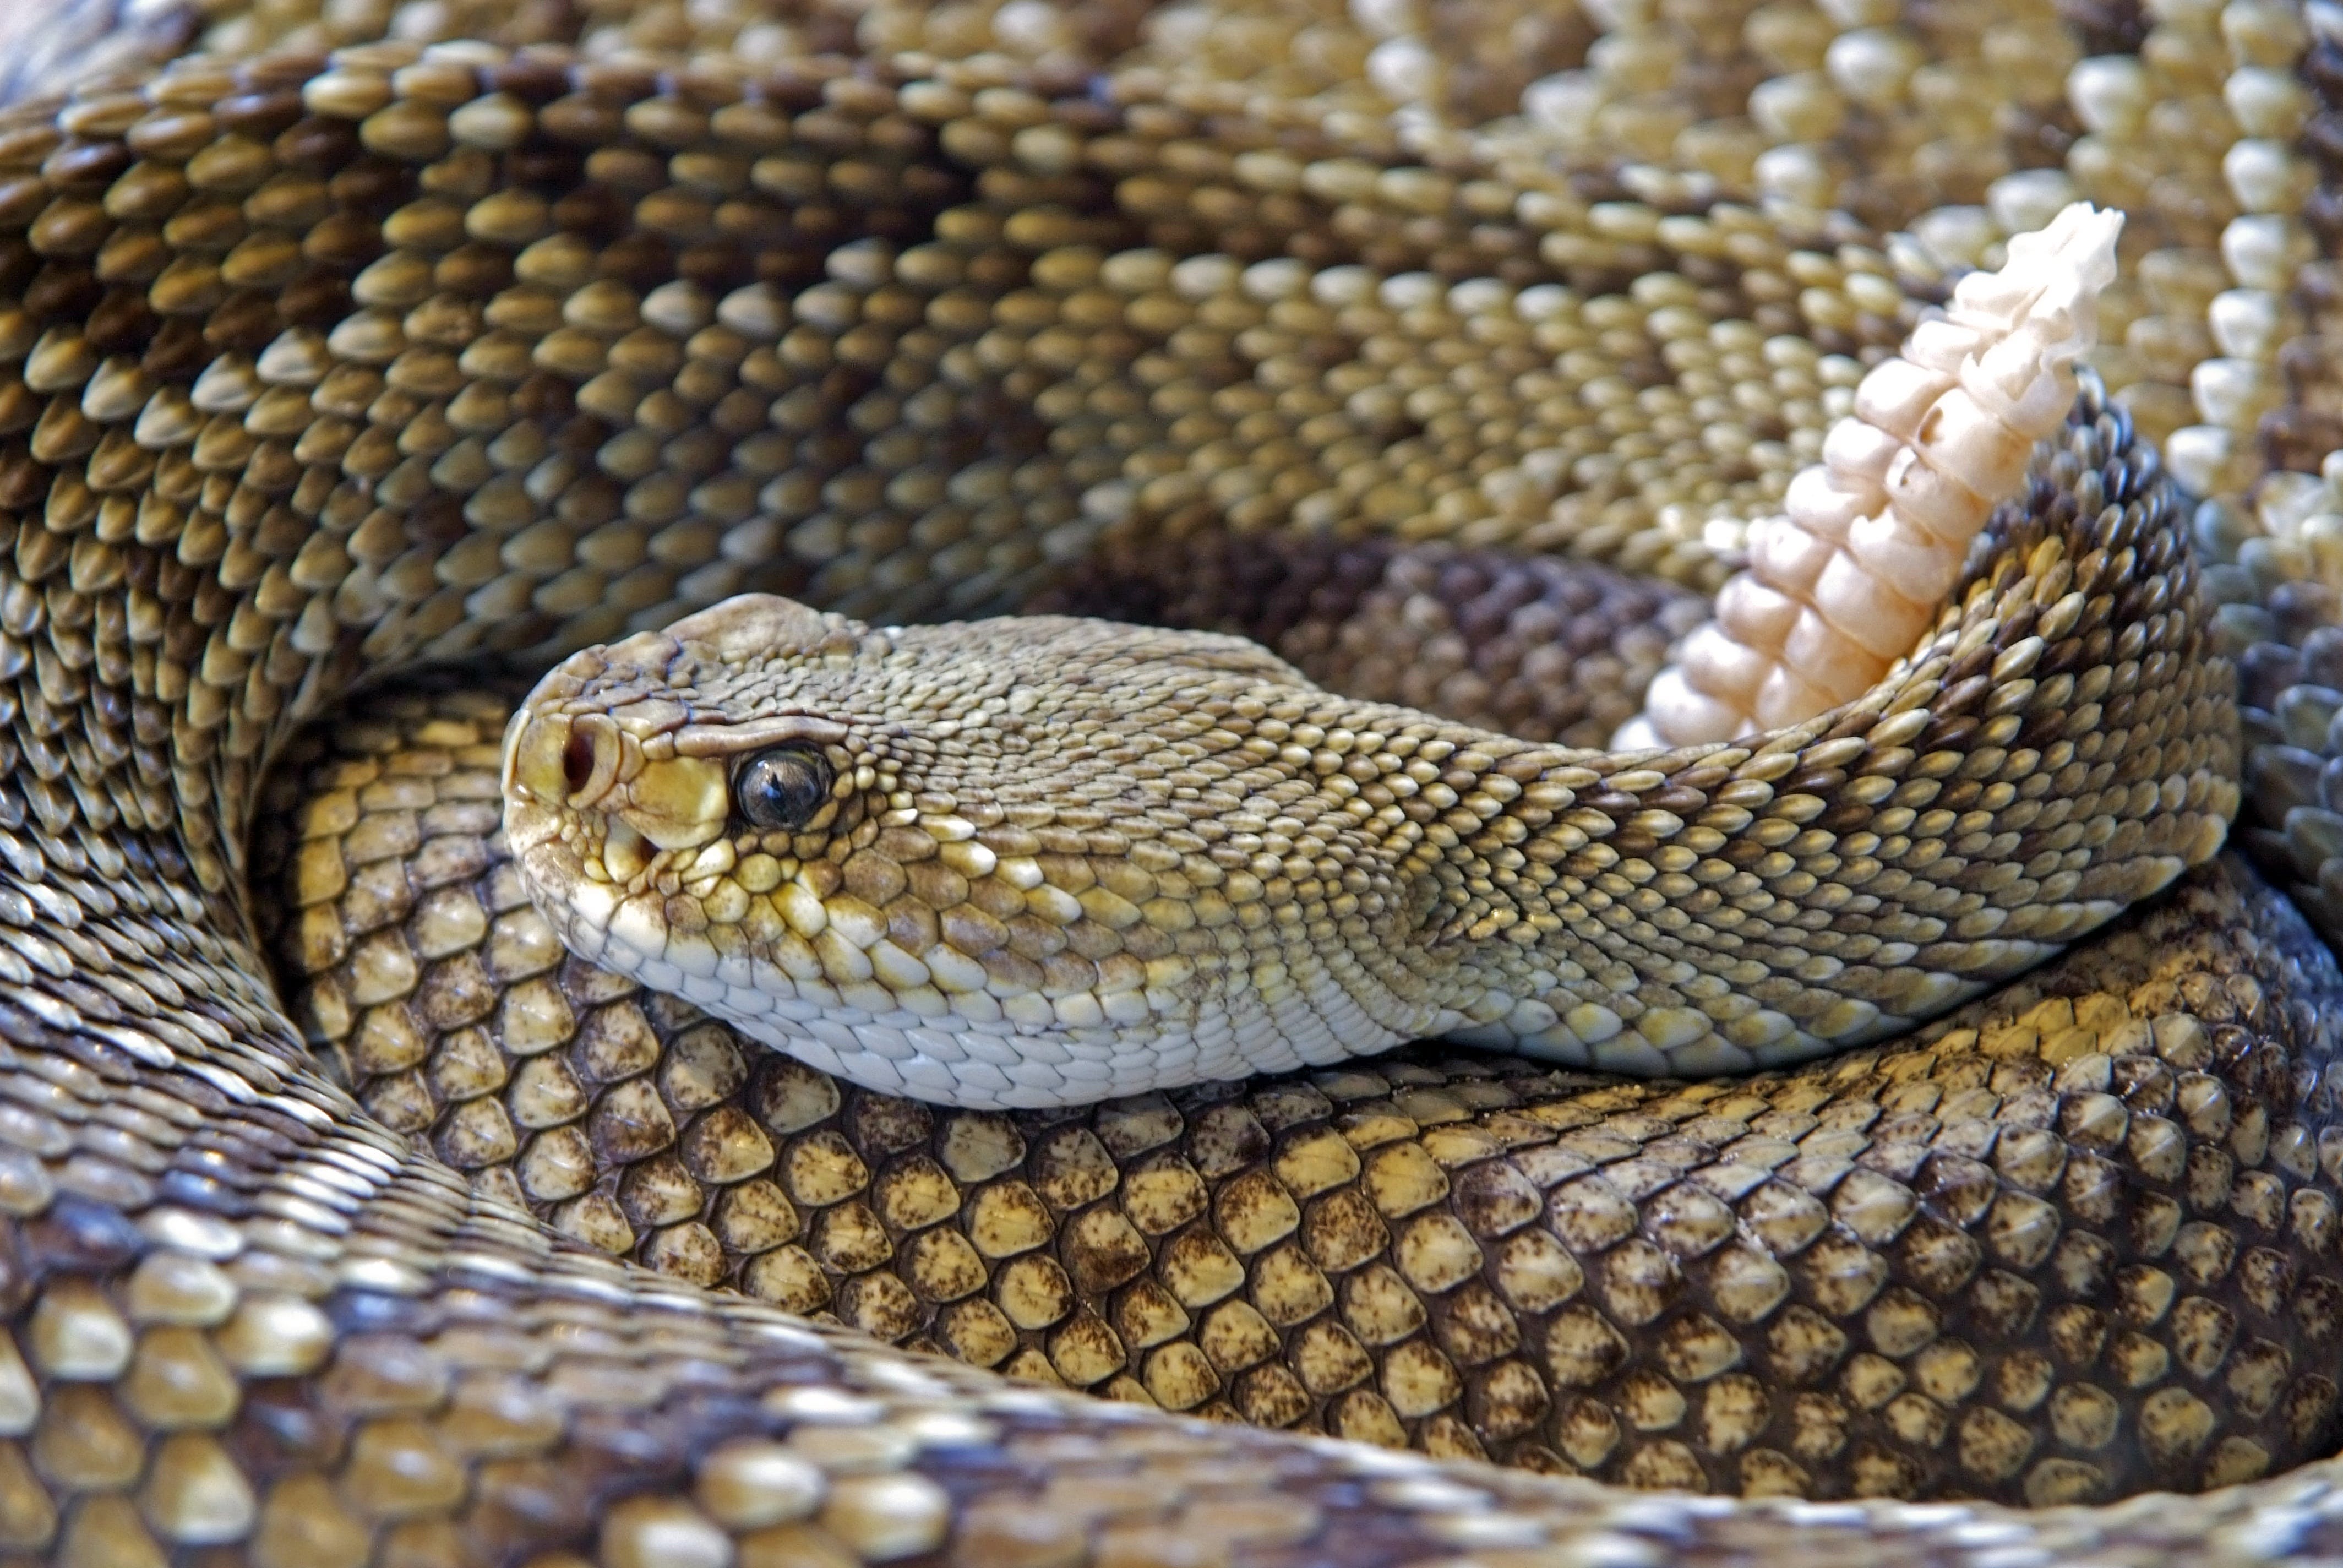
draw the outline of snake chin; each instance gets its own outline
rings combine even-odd
[[[691,945],[662,923],[657,890],[633,893],[586,873],[581,834],[508,809],[508,841],[533,900],[569,951],[654,990],[684,997],[759,1043],[866,1089],[980,1111],[1055,1108],[1251,1075],[1262,1061],[1291,1070],[1372,1055],[1458,1025],[1459,1014],[1425,1010],[1414,1030],[1383,1028],[1338,990],[1226,1000],[1199,986],[1154,1000],[1174,1015],[1103,1027],[1065,1023],[1052,1000],[1049,1013],[980,990],[961,996],[959,1012],[920,1005],[921,999],[785,970],[765,956],[720,958],[708,973],[684,968]],[[924,957],[931,971],[948,961],[931,951]]]

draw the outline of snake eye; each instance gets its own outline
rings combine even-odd
[[[803,829],[829,799],[834,772],[826,759],[814,752],[796,747],[779,747],[754,755],[740,769],[734,784],[739,811],[753,827],[790,832]]]

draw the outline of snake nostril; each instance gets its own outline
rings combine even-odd
[[[562,763],[565,781],[571,795],[581,793],[591,780],[595,772],[596,749],[592,737],[581,730],[574,729],[562,752]]]

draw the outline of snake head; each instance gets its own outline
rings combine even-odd
[[[747,596],[705,610],[666,628],[576,654],[551,671],[516,712],[506,735],[503,779],[508,838],[533,893],[579,951],[638,961],[649,984],[675,991],[685,978],[710,979],[722,956],[705,933],[726,925],[742,887],[779,881],[779,860],[820,857],[842,817],[853,826],[856,774],[844,722],[782,703],[758,703],[757,672],[770,666],[850,658],[866,635],[859,626],[770,596]]]
[[[530,893],[574,952],[699,1004],[755,1038],[874,1088],[970,1104],[1051,1105],[1353,1055],[1442,1023],[1442,1004],[1414,994],[1370,1020],[1352,992],[1423,991],[1401,940],[1423,904],[1345,811],[1311,748],[1340,727],[1333,699],[1272,655],[1240,639],[1044,616],[937,627],[871,628],[779,598],[754,595],[568,659],[540,682],[508,730],[504,776],[508,839]],[[1330,933],[1345,920],[1363,933],[1369,956],[1355,960]]]
[[[833,821],[841,723],[812,714],[778,711],[739,722],[737,706],[710,699],[712,693],[732,694],[727,677],[754,660],[820,658],[854,648],[860,628],[770,596],[748,596],[693,615],[668,628],[574,655],[546,678],[514,716],[506,739],[504,775],[508,832],[518,849],[558,839],[571,844],[586,879],[615,887],[632,886],[664,870],[686,881],[730,869],[726,845],[733,828],[816,833]]]

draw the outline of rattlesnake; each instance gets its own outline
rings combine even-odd
[[[2198,1501],[2021,1513],[1985,1504],[1731,1504],[1176,1422],[914,1358],[556,1241],[491,1148],[475,1183],[390,1130],[359,1001],[322,985],[303,1004],[314,1040],[347,1064],[335,1076],[290,1025],[258,950],[243,846],[269,755],[365,675],[488,654],[538,664],[749,587],[882,619],[1145,594],[1076,558],[1236,561],[1285,508],[1399,534],[1583,556],[1707,587],[1817,440],[1857,352],[1889,348],[1949,253],[1871,235],[1829,208],[1893,204],[1894,173],[1828,188],[1830,127],[1762,176],[1767,212],[1732,200],[1734,159],[1605,172],[1566,156],[1574,104],[1648,139],[1631,91],[1644,17],[1534,96],[1546,118],[1492,120],[1528,66],[1436,17],[1293,22],[1294,53],[1244,87],[1249,21],[1182,14],[813,12],[745,25],[653,8],[211,19],[226,59],[88,79],[0,131],[13,527],[1,1170],[15,1350],[0,1364],[0,1533],[64,1562],[1634,1561],[1720,1550],[2217,1555],[2318,1549],[2323,1466]],[[1678,1090],[1403,1062],[1021,1123],[811,1089],[753,1101],[790,1151],[929,1209],[825,1206],[820,1241],[870,1215],[876,1261],[833,1268],[891,1333],[982,1359],[980,1303],[1010,1329],[988,1363],[1270,1422],[1488,1453],[1609,1480],[1753,1491],[2095,1501],[2141,1485],[2247,1482],[2331,1444],[2336,1207],[2325,1139],[2334,965],[2298,915],[2233,858],[1915,1040],[1775,1076]],[[2234,488],[2248,463],[2217,419],[2177,429],[2155,377],[2090,389],[1946,615],[1935,680],[1941,748],[2024,745],[2036,722],[2085,746],[2134,726],[2219,789],[2231,654],[2263,816],[2248,835],[2323,915],[2322,511],[2300,476],[2192,513],[2131,433],[2136,413],[2193,486]],[[1298,327],[1228,282],[1151,296],[1121,354],[1085,350],[1087,265],[1147,248],[1367,270],[1353,360],[1313,364]],[[326,970],[353,869],[393,864],[426,809],[407,787],[328,786],[279,938]],[[521,914],[455,813],[394,881],[491,899],[514,978],[544,977]],[[1035,1198],[1041,1246],[980,1260],[968,1288],[924,1296],[988,1194]],[[1795,798],[1829,806],[1863,751],[1823,720],[1793,743]],[[1012,1260],[1064,1258],[1077,1295],[1057,1317],[1014,1321]],[[492,710],[420,722],[451,781],[492,751]],[[2269,430],[2280,458],[2328,416],[2313,367]],[[2227,26],[2241,70],[2283,45],[2286,17],[2245,10]],[[1496,18],[1533,67],[1564,65],[1585,40]],[[2277,361],[2268,300],[2228,301],[2217,324]],[[714,1271],[742,1283],[818,1284],[742,1243]],[[1551,340],[1513,330],[1517,292],[1557,275]],[[2251,224],[2229,250],[2243,276],[2307,231]],[[1872,136],[1878,35],[1839,57]],[[1165,541],[1113,533],[1108,483],[1166,520]],[[1527,453],[1569,459],[1547,494],[1493,477]],[[402,941],[462,927],[461,900],[394,917]],[[1997,668],[2073,589],[2083,611]],[[686,67],[617,46],[727,45]],[[2249,354],[2199,379],[2217,413]],[[1811,110],[1815,83],[1775,94],[1775,118]]]

